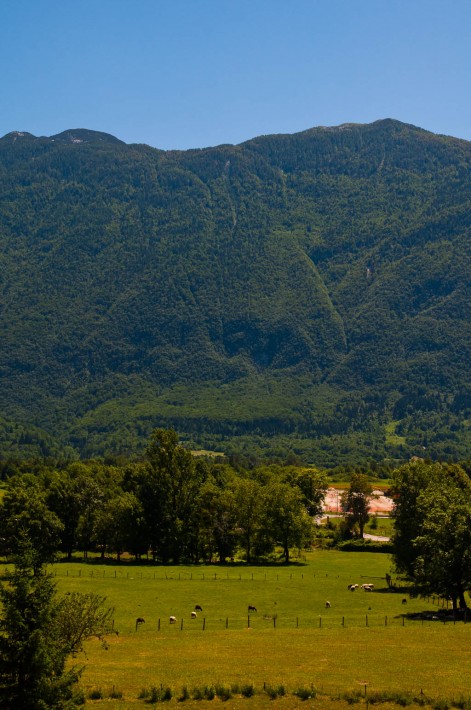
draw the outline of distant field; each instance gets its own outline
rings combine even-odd
[[[394,528],[394,522],[392,518],[382,517],[378,517],[375,519],[370,517],[370,521],[365,527],[365,533],[377,535],[379,536],[390,537],[392,536]]]
[[[141,689],[164,684],[180,694],[183,684],[191,688],[210,684],[252,683],[261,692],[265,685],[284,684],[291,694],[300,685],[312,684],[330,696],[367,687],[369,691],[422,691],[432,697],[471,695],[471,677],[462,670],[471,666],[471,625],[412,620],[408,615],[427,610],[438,611],[437,603],[409,599],[402,588],[398,593],[388,592],[384,578],[390,567],[389,557],[382,554],[321,551],[311,553],[291,567],[169,567],[62,564],[55,566],[57,584],[62,591],[94,591],[107,597],[109,604],[115,607],[115,627],[120,635],[111,635],[104,646],[99,640],[86,644],[86,670],[81,681],[87,693],[99,687],[107,692],[114,687],[123,693],[125,701],[114,701],[119,708],[143,703],[137,699]],[[375,592],[347,591],[348,583],[374,582]],[[263,703],[267,696],[258,694],[254,700],[236,700],[253,708]],[[204,608],[194,621],[189,616],[196,603]],[[291,707],[299,701],[286,698],[276,701]],[[135,631],[135,617],[141,616],[147,621]],[[255,605],[258,611],[248,618],[247,605]],[[177,624],[169,625],[170,614],[177,616]]]

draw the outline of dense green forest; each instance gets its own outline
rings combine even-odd
[[[37,456],[73,458],[138,451],[155,427],[175,427],[190,447],[283,460],[296,459],[331,467],[348,462],[397,462],[416,455],[449,460],[469,458],[471,446],[470,289],[471,144],[391,120],[371,124],[312,129],[298,134],[263,136],[238,145],[186,151],[162,151],[143,145],[128,145],[111,136],[87,130],[71,130],[49,138],[14,132],[0,139],[0,373],[1,377],[0,458]]]

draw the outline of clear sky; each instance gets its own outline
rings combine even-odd
[[[471,0],[0,0],[0,61],[2,68],[0,119],[0,136],[13,130],[28,131],[36,135],[51,135],[70,128],[86,128],[108,132],[127,142],[146,143],[162,149],[182,149],[229,143],[238,143],[261,134],[292,133],[320,125],[336,125],[347,122],[367,123],[387,116],[436,132],[471,140]]]

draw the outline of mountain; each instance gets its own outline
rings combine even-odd
[[[76,128],[48,138],[15,131],[0,139],[0,372],[1,382],[0,455],[93,455],[137,451],[155,426],[174,426],[193,445],[229,452],[248,451],[282,457],[292,454],[327,466],[348,461],[395,459],[417,454],[450,459],[470,457],[471,393],[470,231],[471,213],[471,144],[388,119],[365,125],[346,124],[335,128],[315,128],[293,135],[262,136],[241,144],[186,151],[161,151],[145,145],[129,145],[105,133]]]

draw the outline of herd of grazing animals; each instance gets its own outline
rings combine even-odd
[[[202,605],[196,604],[193,611],[191,613],[191,618],[196,620],[197,616],[197,612],[203,612]],[[366,592],[372,592],[374,589],[374,584],[370,583],[365,583],[360,586]],[[359,588],[360,584],[349,584],[347,588],[348,590],[353,592]],[[136,630],[139,625],[145,623],[145,619],[140,617],[136,619]],[[249,604],[248,607],[248,613],[253,612],[257,612],[257,608],[253,605]],[[174,625],[177,621],[177,619],[173,614],[169,618],[169,623]],[[326,608],[331,608],[331,602],[326,600],[325,605]],[[407,604],[407,599],[403,597],[402,604]]]
[[[197,619],[197,612],[202,612],[203,610],[201,605],[197,604],[194,608],[190,615],[192,619]],[[136,630],[141,624],[145,623],[145,619],[139,616],[136,620]],[[170,615],[169,620],[169,624],[176,624],[177,620],[177,617],[173,615]],[[252,605],[248,605],[248,612],[257,612],[256,607]]]

